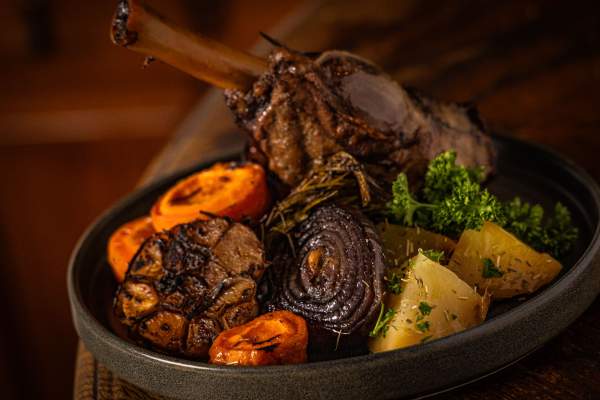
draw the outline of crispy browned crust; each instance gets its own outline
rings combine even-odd
[[[179,225],[169,231],[159,232],[148,239],[131,261],[125,280],[118,290],[115,299],[115,312],[121,322],[127,326],[132,337],[145,345],[162,352],[193,358],[205,357],[213,340],[221,330],[246,323],[257,315],[256,282],[262,275],[266,265],[262,245],[251,230],[243,225],[220,218],[215,218],[207,221],[200,221]]]
[[[436,101],[406,89],[394,82],[371,63],[348,53],[334,51],[325,53],[316,59],[279,47],[271,54],[269,71],[260,78],[249,91],[227,90],[225,94],[227,104],[234,114],[237,123],[250,133],[255,157],[267,163],[269,168],[285,183],[291,186],[296,185],[312,167],[338,151],[344,150],[371,166],[375,173],[388,180],[404,169],[412,177],[423,173],[429,161],[442,151],[456,149],[459,163],[467,165],[482,165],[493,172],[495,156],[492,143],[474,109],[463,105]]]

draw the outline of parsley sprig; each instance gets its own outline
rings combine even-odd
[[[418,226],[444,234],[456,237],[465,229],[479,229],[484,221],[491,221],[503,227],[539,251],[547,252],[558,258],[569,252],[578,236],[578,230],[573,226],[569,210],[562,203],[557,203],[554,209],[554,215],[544,218],[544,209],[539,205],[532,205],[517,198],[504,204],[481,185],[484,174],[482,168],[468,168],[456,164],[456,154],[453,150],[441,154],[430,162],[422,189],[416,196],[410,191],[407,178],[404,173],[399,174],[392,187],[393,198],[388,204],[388,210],[395,220],[408,226]]]
[[[380,335],[384,337],[389,329],[389,324],[394,317],[396,312],[393,308],[389,308],[385,312],[385,307],[383,303],[381,303],[381,308],[376,324],[372,330],[369,334],[370,337],[376,337]]]

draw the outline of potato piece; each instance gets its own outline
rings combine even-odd
[[[415,228],[386,223],[382,223],[377,226],[377,229],[385,249],[387,259],[392,261],[395,266],[399,266],[418,253],[418,249],[443,251],[447,260],[455,247],[456,243],[448,237],[419,228]]]
[[[495,298],[507,298],[519,295],[531,293],[552,281],[559,273],[562,267],[559,262],[546,253],[539,253],[496,224],[486,221],[480,231],[466,230],[462,234],[448,266],[453,271],[462,279],[470,285],[477,286],[480,293],[486,290]]]
[[[405,278],[402,283],[402,289],[400,295],[388,294],[385,300],[385,309],[391,308],[396,312],[388,325],[377,337],[370,339],[369,347],[372,352],[379,352],[397,349],[417,344],[449,335],[477,325],[484,321],[489,305],[489,296],[480,296],[469,286],[448,269],[433,261],[422,254],[418,254],[410,262],[410,267]]]

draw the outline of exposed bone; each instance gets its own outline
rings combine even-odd
[[[183,71],[199,79],[224,89],[248,89],[260,74],[266,71],[267,67],[266,60],[239,50],[232,49],[222,44],[177,26],[168,21],[146,6],[139,0],[121,0],[114,15],[111,30],[111,38],[115,44],[158,59]]]

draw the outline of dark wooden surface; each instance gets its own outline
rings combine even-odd
[[[600,151],[600,112],[600,16],[593,2],[499,1],[472,2],[424,1],[346,1],[338,0],[301,8],[296,20],[285,22],[279,37],[292,47],[303,50],[338,48],[350,50],[376,61],[398,81],[420,88],[439,98],[457,101],[476,101],[482,115],[491,127],[511,135],[545,144],[575,160],[600,181],[600,164],[597,159]],[[600,399],[600,300],[596,302],[568,329],[536,352],[501,372],[470,385],[439,396],[444,399]],[[146,180],[194,163],[229,146],[238,147],[243,139],[231,122],[218,93],[212,92],[191,112],[178,133],[149,168]],[[76,399],[113,398],[148,398],[152,397],[121,381],[97,363],[84,348],[80,346],[76,376],[75,395]]]

